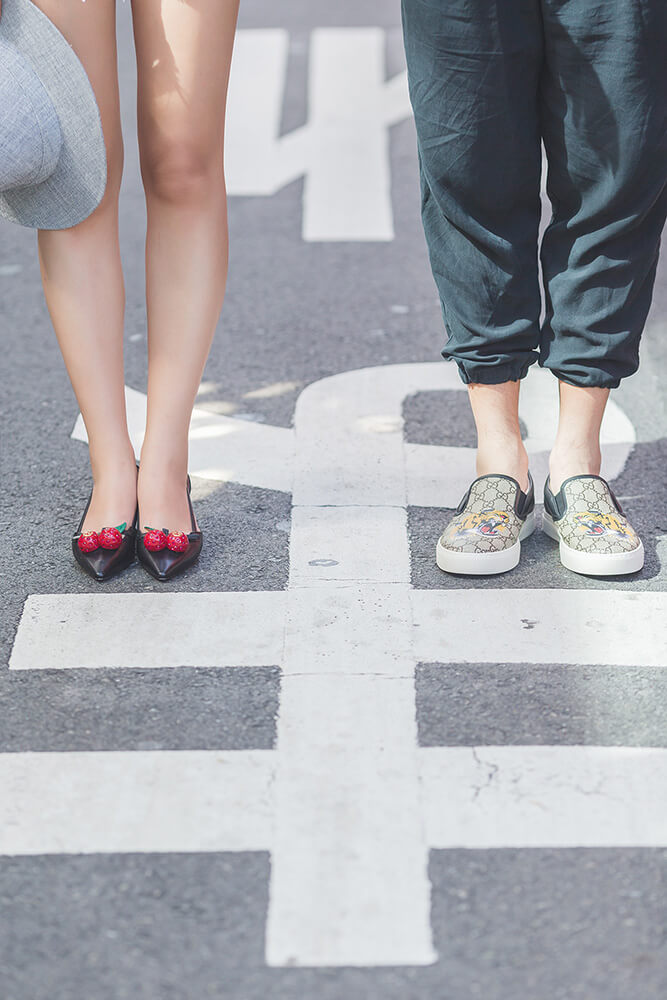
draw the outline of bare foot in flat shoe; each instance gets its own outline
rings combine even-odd
[[[134,520],[137,502],[137,469],[133,453],[121,461],[110,462],[99,468],[99,463],[94,463],[94,483],[91,501],[87,511],[83,526],[83,531],[98,531],[104,527],[114,527],[124,523],[131,525]]]
[[[187,493],[187,473],[180,470],[173,472],[159,466],[155,467],[141,461],[138,482],[138,498],[140,518],[140,530],[144,531],[147,527],[180,531],[187,533],[193,530]]]

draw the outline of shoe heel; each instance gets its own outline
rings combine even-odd
[[[555,541],[560,541],[560,536],[551,516],[544,510],[542,517],[542,531]]]

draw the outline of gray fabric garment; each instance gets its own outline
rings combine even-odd
[[[48,94],[29,64],[18,51],[0,38],[0,105],[2,116],[0,123],[0,190],[4,191],[21,186],[40,184],[54,172],[61,152],[63,139],[57,115]]]
[[[4,61],[0,72],[0,145],[0,216],[22,225],[45,229],[69,228],[86,218],[98,205],[106,187],[106,153],[99,112],[90,82],[75,52],[53,24],[30,0],[3,0],[0,21],[0,60],[4,60],[8,50],[13,50],[10,73]],[[34,133],[29,137],[36,112],[42,126],[40,139]],[[17,84],[23,91],[22,99],[17,99]]]
[[[614,387],[637,369],[639,344],[651,300],[661,235],[667,213],[667,0],[402,0],[409,82],[417,129],[424,228],[449,338],[442,354],[457,363],[463,381],[492,384],[521,379],[535,360],[565,382],[578,386]],[[539,249],[541,142],[548,161],[547,189],[554,213],[540,246],[546,314],[541,324]]]

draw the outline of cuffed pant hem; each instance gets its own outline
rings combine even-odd
[[[443,352],[444,359],[455,361],[458,367],[460,377],[464,384],[474,384],[495,385],[513,381],[520,381],[526,376],[534,360],[497,364],[491,362],[485,363],[463,361],[449,356]]]
[[[592,372],[581,376],[575,376],[554,368],[544,365],[540,365],[552,373],[558,380],[575,387],[584,388],[599,388],[612,390],[618,388],[622,380],[620,377],[610,375],[601,371]],[[633,374],[631,371],[628,375]]]

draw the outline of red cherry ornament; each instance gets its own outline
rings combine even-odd
[[[106,527],[101,530],[98,537],[99,539],[99,544],[103,549],[110,550],[118,549],[122,543],[122,533],[115,527]]]
[[[78,546],[81,551],[85,553],[89,553],[97,550],[100,546],[99,535],[94,531],[88,531],[81,534],[78,539]]]
[[[144,535],[144,545],[147,550],[153,552],[158,552],[164,549],[167,545],[167,537],[164,532],[158,529],[151,529]]]
[[[189,542],[188,536],[183,531],[171,531],[166,540],[167,548],[173,552],[178,553],[182,553],[187,549]]]

